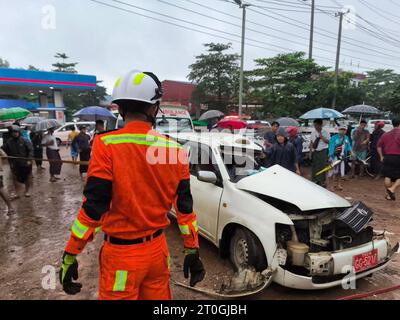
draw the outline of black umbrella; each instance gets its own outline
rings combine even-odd
[[[378,115],[382,112],[375,107],[363,104],[362,105],[358,105],[352,106],[346,109],[342,112],[343,114],[362,115]]]
[[[215,118],[218,118],[224,116],[224,115],[225,114],[218,110],[211,110],[207,111],[200,116],[199,120],[207,120]]]

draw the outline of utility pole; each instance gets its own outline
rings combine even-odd
[[[313,52],[313,42],[314,28],[314,24],[315,6],[315,0],[312,0],[311,7],[311,15],[310,30],[309,47],[309,60],[312,60]],[[308,0],[303,0],[306,1]]]
[[[240,74],[239,95],[239,108],[238,113],[240,117],[242,114],[243,92],[243,80],[244,60],[244,56],[245,36],[245,31],[246,11],[246,7],[250,6],[249,4],[245,4],[242,0],[234,0],[239,6],[243,11],[242,16],[242,29],[241,50],[241,55]]]
[[[336,109],[337,91],[337,86],[339,71],[339,63],[340,55],[341,43],[342,31],[343,19],[344,15],[348,13],[351,10],[349,10],[345,12],[341,11],[335,14],[336,17],[339,16],[339,23],[338,40],[337,44],[336,61],[335,67],[334,88],[334,96],[332,102],[332,109]]]

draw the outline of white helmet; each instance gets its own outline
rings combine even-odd
[[[142,72],[137,70],[133,70],[124,76],[119,78],[116,82],[113,90],[112,99],[112,103],[117,103],[118,100],[129,100],[140,101],[145,102],[150,104],[154,104],[160,101],[163,93],[161,87],[161,83],[157,77],[153,73],[147,72]]]

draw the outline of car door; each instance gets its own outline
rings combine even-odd
[[[219,211],[220,203],[223,191],[221,174],[215,161],[215,158],[210,147],[206,145],[197,143],[186,143],[185,147],[189,155],[191,190],[193,198],[194,210],[196,212],[197,216],[198,225],[203,236],[216,244]],[[218,179],[218,180],[215,184],[203,182],[197,179],[197,173],[200,171],[210,171],[215,173]]]

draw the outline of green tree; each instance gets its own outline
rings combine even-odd
[[[360,86],[358,86],[351,81],[355,76],[355,74],[351,72],[340,72],[338,77],[337,90],[337,100],[336,104],[338,110],[343,110],[353,105],[360,104],[364,101],[365,95],[365,90]],[[330,108],[331,106],[334,94],[334,80],[335,72],[326,72],[317,77],[313,83],[313,88],[309,103],[310,109],[317,107],[323,107]]]
[[[238,75],[239,69],[238,65],[239,55],[226,52],[231,48],[231,44],[212,43],[208,43],[204,45],[207,49],[207,53],[197,56],[195,63],[189,66],[190,72],[188,76],[189,80],[196,84],[196,88],[193,94],[193,99],[198,103],[208,104],[209,108],[218,109],[225,112],[229,104],[231,104],[236,92],[238,91]]]
[[[389,69],[378,69],[368,72],[367,73],[367,79],[362,86],[366,93],[365,99],[365,103],[371,105],[375,106],[382,110],[389,111],[396,113],[400,113],[400,75]]]
[[[0,68],[9,68],[10,66],[9,62],[6,60],[2,60],[4,59],[0,58]]]
[[[27,70],[34,71],[39,71],[39,69],[32,65],[29,65]]]
[[[100,84],[104,81],[97,81],[96,89],[89,91],[85,91],[74,93],[68,93],[64,95],[64,104],[66,107],[66,116],[68,120],[72,120],[72,115],[80,109],[84,107],[91,106],[98,106],[103,99],[104,101],[106,94],[107,96],[106,88]]]
[[[74,73],[78,73],[77,72],[75,68],[76,67],[78,63],[67,63],[66,60],[70,58],[64,53],[57,53],[54,57],[57,59],[62,59],[62,62],[57,62],[51,65],[56,69],[51,70],[54,72]]]
[[[304,52],[294,52],[296,53],[280,54],[271,58],[264,58],[256,59],[256,68],[247,73],[251,78],[250,84],[253,88],[251,94],[254,99],[261,101],[264,105],[264,114],[272,116],[297,116],[309,109],[310,103],[314,94],[314,82],[315,77],[327,71],[326,67],[320,66],[313,61],[306,58]]]

